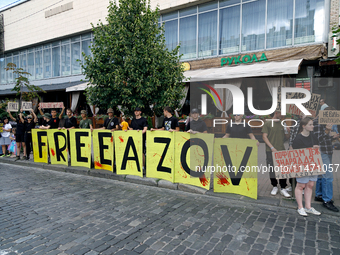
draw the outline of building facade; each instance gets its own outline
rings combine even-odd
[[[245,93],[248,86],[254,86],[258,107],[265,109],[270,103],[270,88],[282,84],[284,78],[309,79],[312,92],[321,94],[329,104],[339,108],[337,97],[340,93],[337,79],[339,75],[338,68],[328,53],[331,28],[339,26],[339,0],[220,0],[216,1],[154,0],[150,2],[154,9],[158,4],[160,10],[159,24],[164,25],[166,44],[170,51],[180,43],[180,53],[187,69],[185,76],[191,79],[187,83],[202,83],[211,85],[228,82],[239,86]],[[9,63],[14,63],[31,74],[30,79],[31,83],[41,87],[49,93],[42,95],[42,101],[62,101],[74,110],[79,108],[79,98],[83,97],[83,91],[86,86],[80,64],[82,53],[91,54],[89,47],[93,39],[91,22],[95,26],[100,20],[105,24],[109,0],[91,0],[55,1],[29,0],[10,8],[0,10],[0,18],[2,45],[0,49],[0,98],[13,98],[14,75],[3,68]],[[222,109],[211,110],[216,115],[230,110],[232,106],[229,93],[223,93],[223,100],[227,102]],[[332,82],[328,80],[326,85],[322,81],[322,77],[333,77]],[[249,77],[259,77],[249,84]],[[184,109],[189,100],[182,100]],[[295,82],[290,82],[288,86],[296,86]],[[277,78],[274,83],[272,78]]]

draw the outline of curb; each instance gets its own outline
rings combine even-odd
[[[273,197],[260,197],[256,200],[238,194],[226,193],[215,193],[212,189],[208,190],[198,187],[186,184],[177,183],[173,183],[169,181],[160,179],[150,178],[131,175],[118,175],[112,172],[106,170],[90,169],[83,167],[78,167],[62,165],[54,165],[42,163],[37,163],[29,161],[14,161],[13,159],[1,158],[0,162],[16,165],[36,168],[40,168],[48,170],[71,173],[79,175],[90,176],[100,178],[110,179],[125,182],[168,189],[173,190],[180,190],[186,192],[208,196],[222,198],[228,200],[232,203],[236,203],[238,200],[246,203],[260,205],[275,206],[287,209],[296,209],[297,207],[295,200],[287,198],[282,198],[278,199]],[[326,211],[326,215],[339,217],[339,213],[328,211]],[[311,205],[319,210],[320,206],[320,203],[313,203],[313,200]]]

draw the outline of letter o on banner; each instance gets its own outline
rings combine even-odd
[[[207,169],[207,165],[209,161],[209,156],[208,149],[207,145],[204,140],[197,138],[193,138],[188,140],[184,143],[184,144],[182,148],[180,160],[181,160],[181,164],[185,172],[194,177],[201,177],[204,172],[202,171],[192,171],[188,165],[186,159],[187,154],[191,145],[196,145],[202,148],[202,149],[204,153],[204,164],[201,169]]]

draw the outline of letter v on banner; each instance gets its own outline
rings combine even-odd
[[[232,139],[215,138],[214,149],[214,159],[215,169],[219,169],[214,172],[214,192],[233,193],[242,195],[257,199],[257,173],[258,169],[257,162],[257,141],[249,139]]]
[[[142,170],[143,162],[143,147],[142,145],[143,141],[142,136],[142,132],[134,131],[115,131],[114,134],[115,148],[116,166],[117,174],[126,175],[134,175],[138,176],[143,177],[143,168]]]
[[[167,180],[174,183],[174,165],[175,161],[174,156],[174,133],[178,132],[154,131],[147,131],[147,146],[146,144],[147,152],[147,156],[146,158],[147,162],[146,177],[150,178],[154,178]]]

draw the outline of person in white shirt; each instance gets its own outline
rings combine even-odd
[[[10,134],[12,127],[10,123],[9,125],[9,121],[7,117],[4,117],[3,120],[3,132],[1,133],[0,144],[2,146],[2,150],[3,154],[2,157],[6,156],[7,154],[7,150],[6,152],[7,147],[11,142],[10,138]]]
[[[326,110],[324,109],[328,107],[329,106],[325,103],[324,99],[320,99],[320,106],[321,106],[320,110]]]

